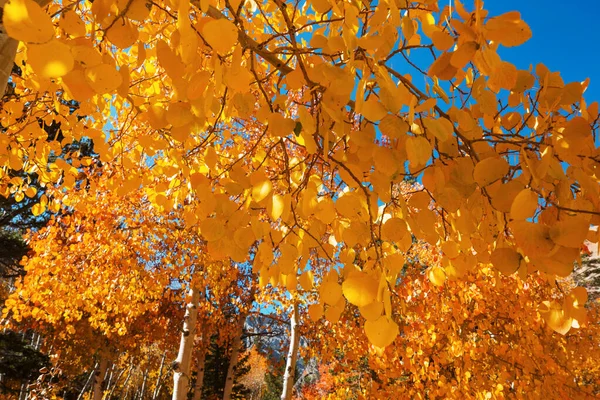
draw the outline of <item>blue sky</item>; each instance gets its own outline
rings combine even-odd
[[[588,104],[600,100],[600,39],[597,29],[597,20],[600,13],[600,0],[578,0],[568,1],[546,0],[489,0],[484,2],[484,8],[489,10],[491,16],[500,14],[510,11],[519,11],[524,21],[528,23],[532,30],[533,36],[529,41],[518,47],[501,49],[500,54],[503,59],[512,63],[521,69],[527,69],[530,64],[544,63],[551,71],[560,71],[565,83],[576,81],[582,81],[588,77],[592,80],[584,96]],[[472,10],[473,1],[464,1],[468,8]],[[444,4],[444,0],[440,0],[440,5]]]

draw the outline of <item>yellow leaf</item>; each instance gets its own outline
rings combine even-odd
[[[512,248],[497,248],[491,253],[490,259],[495,268],[501,272],[506,275],[510,275],[516,272],[519,268],[522,260],[522,256]]]
[[[300,275],[299,282],[301,286],[304,290],[309,291],[313,289],[314,276],[312,272],[313,271],[306,271]]]
[[[478,162],[474,169],[474,180],[479,186],[484,187],[496,181],[501,179],[509,173],[509,165],[503,157],[489,157]]]
[[[572,325],[572,318],[567,316],[564,311],[560,304],[555,301],[544,301],[540,306],[539,311],[542,316],[550,328],[559,333],[565,335],[570,329]]]
[[[534,192],[529,189],[530,188],[525,188],[516,196],[512,204],[510,214],[511,212],[511,217],[515,220],[524,220],[533,217],[538,206],[538,195]]]
[[[370,275],[361,271],[352,271],[344,281],[342,285],[343,294],[350,303],[359,307],[362,307],[367,305],[374,301],[377,296],[378,282]]]
[[[310,319],[314,322],[317,322],[323,315],[323,306],[320,304],[313,304],[308,307],[308,311]]]
[[[518,246],[523,250],[524,254],[530,257],[541,256],[546,256],[552,251],[555,245],[550,238],[549,227],[546,226],[540,223],[535,223],[523,220],[519,220],[517,221],[512,221],[509,225]]]
[[[550,236],[554,243],[565,247],[576,248],[580,248],[587,236],[590,227],[589,223],[585,217],[581,215],[575,216],[567,216],[562,220],[555,223],[550,229]]]
[[[282,115],[278,113],[271,113],[268,119],[268,125],[270,134],[275,137],[281,137],[286,136],[293,132],[296,122],[290,118],[286,118]]]
[[[334,280],[328,280],[323,282],[320,288],[320,295],[323,302],[327,304],[334,305],[339,301],[342,296],[342,287]]]
[[[223,55],[227,54],[237,42],[238,38],[238,31],[235,25],[228,20],[223,18],[223,19],[212,20],[208,22],[203,26],[202,31],[204,38],[212,48],[220,54]]]
[[[404,236],[408,233],[408,229],[405,221],[400,218],[394,217],[387,220],[382,227],[382,239],[395,242],[400,242]]]
[[[41,203],[36,203],[32,208],[32,213],[34,216],[38,216],[45,212],[46,208],[46,205]]]
[[[531,38],[532,34],[531,30],[527,24],[520,18],[520,14],[517,12],[509,12],[494,18],[490,18],[485,25],[485,38],[501,44],[507,47],[511,47],[521,45]]]
[[[63,14],[59,22],[59,26],[71,37],[80,37],[86,35],[86,29],[84,21],[81,19],[77,13],[71,10],[69,10]]]
[[[3,24],[7,34],[11,37],[17,40],[30,43],[43,43],[48,41],[54,37],[54,27],[50,17],[34,0],[11,0],[3,6]]]
[[[69,46],[57,40],[53,40],[43,44],[29,44],[27,51],[27,61],[35,72],[39,75],[45,78],[51,78],[62,77],[72,70],[74,66],[74,59],[71,53]]]
[[[475,42],[471,41],[472,42],[465,42],[460,45],[457,50],[452,53],[450,60],[450,64],[454,67],[458,69],[462,69],[472,60],[480,46]]]
[[[263,177],[265,178],[253,183],[252,191],[252,197],[256,202],[260,202],[268,196],[271,192],[273,188],[271,181],[267,177]]]
[[[436,286],[443,286],[445,282],[446,278],[446,274],[442,268],[438,267],[432,267],[428,272],[428,277],[432,284]]]
[[[454,39],[451,35],[447,33],[442,31],[437,30],[432,33],[431,39],[434,45],[438,50],[443,51],[449,50],[454,44]]]
[[[384,107],[375,97],[372,96],[364,102],[361,110],[360,111],[365,118],[370,121],[374,122],[378,121],[382,119],[387,115],[387,111]]]
[[[418,167],[425,166],[428,160],[430,159],[432,150],[431,144],[429,142],[426,138],[422,136],[416,137],[409,137],[406,142],[406,146],[407,158],[411,163],[413,167]]]
[[[378,319],[382,314],[384,307],[382,303],[378,301],[374,301],[369,304],[365,306],[358,308],[361,314],[366,320],[370,320],[374,321]]]
[[[87,68],[85,73],[88,83],[97,94],[105,94],[115,90],[122,84],[122,78],[118,71],[112,66],[108,64],[102,64],[89,68]]]
[[[106,36],[109,41],[117,47],[121,49],[125,49],[133,45],[137,40],[139,36],[139,32],[136,26],[131,23],[128,18],[119,18],[111,28],[107,31]]]
[[[379,348],[384,348],[393,343],[399,333],[399,329],[397,324],[386,316],[382,316],[376,320],[367,320],[365,323],[365,332],[370,343]]]

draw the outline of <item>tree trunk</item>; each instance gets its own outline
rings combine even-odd
[[[166,350],[163,354],[160,365],[159,369],[159,373],[156,381],[155,388],[153,393],[152,400],[155,400],[157,397],[159,392],[160,384],[162,377],[164,364],[166,357]]]
[[[139,399],[142,400],[144,399],[145,394],[146,386],[148,375],[148,369],[146,369],[144,373],[143,378],[142,386],[141,386]]]
[[[223,400],[230,400],[232,392],[234,380],[235,371],[234,370],[237,364],[241,342],[241,335],[242,335],[246,317],[246,314],[241,314],[238,323],[236,334],[233,339],[232,347],[229,365],[224,389]]]
[[[174,364],[174,379],[173,400],[182,400],[186,399],[189,387],[191,357],[195,335],[195,327],[197,319],[200,292],[197,288],[191,288],[189,294],[190,299],[186,307],[186,312],[184,318],[183,329],[180,342],[179,352]]]
[[[118,375],[114,381],[109,381],[109,383],[107,386],[107,393],[104,398],[107,399],[111,399],[114,391],[121,377],[125,371],[125,369],[121,369]]]
[[[196,380],[194,388],[194,393],[193,400],[200,400],[202,394],[204,375],[206,354],[207,350],[207,346],[203,344],[198,355],[197,368],[197,373]]]
[[[297,360],[297,355],[300,337],[299,336],[298,327],[299,323],[298,306],[297,302],[294,302],[293,306],[293,310],[291,318],[291,323],[290,342],[289,349],[286,361],[286,365],[283,380],[283,389],[281,397],[282,400],[290,400],[292,397],[294,383],[295,371]]]
[[[95,375],[96,373],[96,368],[98,368],[98,363],[96,363],[88,379],[85,383],[80,393],[77,398],[77,400],[81,400],[83,397],[84,393],[85,393],[88,386]]]
[[[103,386],[107,370],[108,362],[106,359],[101,359],[98,368],[95,372],[93,387],[93,400],[102,400],[103,394]]]

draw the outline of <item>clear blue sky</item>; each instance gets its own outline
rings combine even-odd
[[[510,11],[519,11],[523,20],[532,28],[533,37],[521,46],[499,50],[503,59],[514,64],[520,69],[527,69],[530,64],[544,63],[551,71],[560,71],[565,83],[583,80],[589,76],[591,83],[584,95],[588,104],[595,101],[600,101],[600,36],[598,32],[597,23],[600,16],[600,0],[573,0],[569,1],[547,0],[486,0],[483,7],[489,11],[491,17]],[[462,2],[472,11],[473,0]],[[450,0],[439,0],[441,5]]]

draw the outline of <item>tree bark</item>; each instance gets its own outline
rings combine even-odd
[[[160,384],[162,377],[164,364],[166,357],[166,350],[163,354],[160,365],[159,369],[159,373],[156,381],[155,388],[153,393],[152,400],[155,400],[157,397],[159,392]]]
[[[125,371],[125,367],[124,369],[121,369],[118,375],[114,381],[109,380],[109,384],[107,386],[107,393],[104,398],[105,399],[111,399],[114,391],[121,377]]]
[[[237,328],[236,333],[233,340],[231,353],[229,365],[224,390],[223,396],[223,400],[230,400],[233,388],[235,373],[235,368],[237,364],[241,342],[241,337],[246,318],[246,314],[241,314],[239,319]]]
[[[144,399],[146,389],[146,385],[148,376],[148,369],[146,369],[144,373],[143,378],[142,386],[141,386],[139,399],[142,400]]]
[[[77,398],[77,400],[81,400],[89,384],[95,375],[96,371],[96,368],[98,368],[98,363],[96,363],[88,379],[85,383],[80,393]]]
[[[292,397],[294,383],[295,371],[297,360],[297,355],[299,344],[299,340],[300,338],[298,330],[299,321],[298,308],[297,302],[294,302],[291,320],[290,344],[286,361],[286,365],[283,380],[283,389],[281,397],[282,400],[290,400]]]
[[[202,393],[204,376],[206,355],[207,349],[207,345],[203,344],[198,355],[197,366],[197,374],[195,383],[194,388],[194,393],[193,400],[200,400]]]
[[[195,335],[195,331],[198,312],[199,300],[200,294],[198,288],[191,288],[189,294],[190,301],[186,306],[186,312],[184,317],[183,328],[178,355],[174,365],[174,379],[173,400],[182,400],[186,399],[189,388],[191,357]]]
[[[108,362],[106,359],[101,359],[98,368],[95,372],[93,387],[93,400],[102,400],[103,394],[103,386],[107,370]]]

